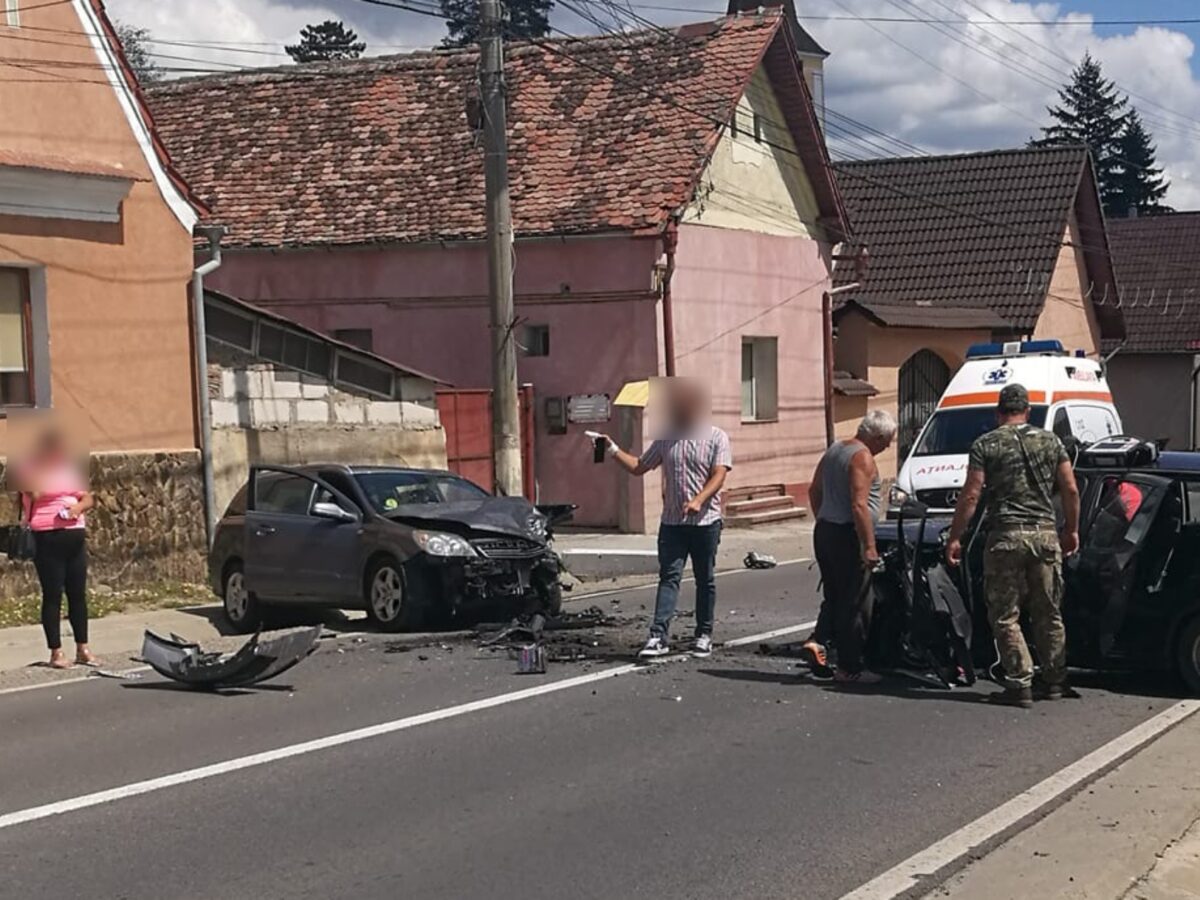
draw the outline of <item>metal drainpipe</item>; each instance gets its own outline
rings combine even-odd
[[[665,373],[669,377],[676,375],[674,334],[671,283],[675,267],[675,255],[677,244],[677,223],[673,219],[668,223],[663,237],[666,260],[662,293],[662,312],[664,339]]]
[[[223,226],[206,226],[197,229],[209,241],[210,259],[194,269],[192,284],[192,297],[196,368],[197,372],[197,402],[199,417],[206,534],[207,546],[212,546],[217,517],[215,505],[214,473],[212,451],[212,430],[208,378],[207,336],[204,298],[203,277],[220,267],[222,258],[220,242],[225,232]]]
[[[834,357],[832,311],[832,299],[837,294],[856,289],[861,286],[859,281],[823,292],[822,303],[824,373],[825,427],[827,445],[832,445],[835,439],[835,427],[833,413],[833,385]]]

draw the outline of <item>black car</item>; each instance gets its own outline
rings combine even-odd
[[[217,526],[209,561],[210,584],[222,599],[229,623],[242,632],[254,631],[262,622],[267,607],[296,604],[365,609],[370,619],[383,630],[399,630],[444,623],[455,617],[494,610],[510,615],[539,611],[558,613],[562,598],[559,561],[551,546],[551,526],[569,517],[573,506],[535,507],[523,498],[494,497],[471,482],[450,472],[375,466],[311,465],[301,467],[255,466]]]
[[[1177,673],[1193,693],[1200,694],[1200,452],[1160,452],[1152,443],[1112,437],[1081,451],[1074,467],[1081,494],[1080,550],[1064,564],[1064,610],[1069,664],[1092,669],[1158,669]],[[896,606],[933,614],[924,618],[945,624],[925,631],[938,639],[917,641],[923,656],[931,661],[955,659],[953,643],[966,635],[976,663],[984,667],[995,657],[983,603],[982,553],[987,524],[981,516],[964,535],[965,560],[961,569],[946,573],[941,561],[948,519],[942,517],[918,523],[910,511],[907,523],[880,523],[876,535],[884,562],[876,576],[876,606],[886,612],[874,634],[876,645],[895,656],[895,633],[911,639],[912,629],[893,627]],[[947,603],[947,575],[959,594]],[[960,601],[969,620],[955,614]]]

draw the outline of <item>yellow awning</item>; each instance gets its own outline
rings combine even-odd
[[[614,406],[644,407],[648,406],[650,395],[650,381],[644,381],[632,382],[625,384],[618,394],[614,402]]]

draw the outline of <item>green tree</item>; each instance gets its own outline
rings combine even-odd
[[[126,58],[139,81],[143,83],[157,82],[165,78],[165,72],[155,61],[148,45],[152,43],[152,36],[148,29],[134,26],[121,22],[115,22],[115,29]]]
[[[1160,202],[1167,192],[1169,185],[1163,178],[1163,170],[1156,165],[1156,150],[1152,137],[1145,129],[1136,109],[1131,109],[1126,126],[1119,139],[1119,160],[1121,168],[1116,178],[1117,191],[1114,200],[1114,215],[1127,215],[1129,210],[1136,209],[1138,214],[1151,214],[1172,211]]]
[[[545,37],[549,32],[549,16],[554,0],[509,0],[503,4],[505,23],[505,37],[511,39],[536,39]],[[439,0],[442,12],[447,21],[448,34],[441,45],[448,48],[460,48],[477,44],[479,37],[479,0]]]
[[[1059,90],[1060,105],[1046,108],[1054,122],[1042,129],[1042,137],[1030,142],[1031,146],[1054,146],[1085,144],[1090,148],[1094,159],[1102,202],[1107,213],[1120,214],[1115,205],[1119,202],[1117,180],[1121,170],[1120,143],[1129,115],[1125,110],[1129,99],[1119,94],[1114,83],[1104,77],[1099,63],[1087,53],[1072,74],[1071,82]]]
[[[299,44],[285,46],[285,51],[297,63],[321,61],[355,59],[359,57],[366,48],[366,44],[360,41],[355,31],[339,20],[327,20],[319,24],[306,26],[301,29]]]

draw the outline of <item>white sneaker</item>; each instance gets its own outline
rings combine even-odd
[[[638,655],[641,658],[651,658],[664,656],[670,653],[669,642],[664,638],[657,635],[652,635]]]
[[[692,644],[691,654],[695,657],[705,658],[710,656],[712,652],[712,640],[711,636],[706,634],[697,636]]]

